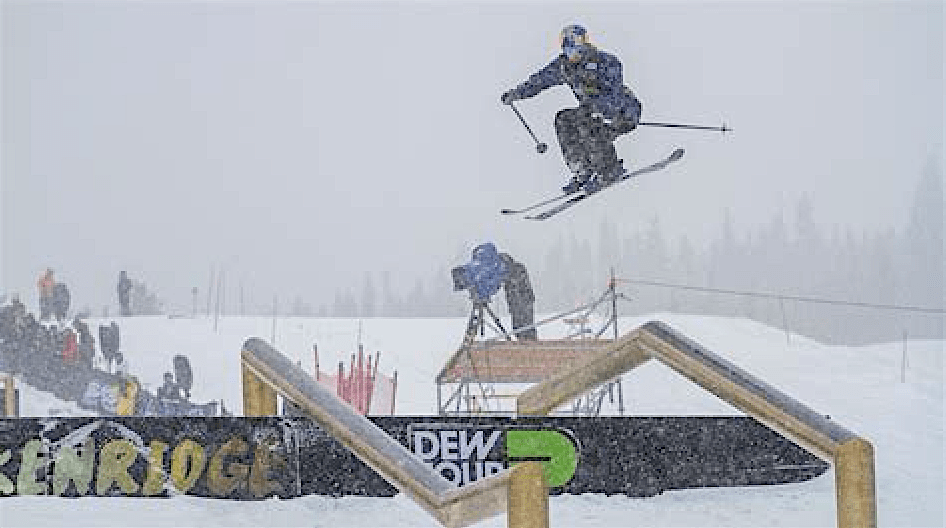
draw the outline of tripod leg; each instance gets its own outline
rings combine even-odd
[[[485,323],[482,306],[474,306],[470,314],[467,327],[463,341],[463,346],[466,346],[473,342],[478,334],[483,336],[485,333]]]
[[[484,306],[484,307],[491,317],[494,323],[500,330],[508,341],[512,341],[512,338],[502,325],[500,320],[490,308],[488,305]]]

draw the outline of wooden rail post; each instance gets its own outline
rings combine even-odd
[[[244,363],[242,366],[242,376],[244,416],[272,416],[277,415],[277,404],[276,391],[263,381]]]
[[[545,481],[543,465],[541,462],[524,462],[515,465],[512,469],[508,491],[507,524],[508,528],[549,528],[548,489]]]
[[[861,438],[856,438],[839,445],[835,457],[835,468],[837,511],[837,527],[842,528],[876,528],[877,521],[873,447],[870,442]]]
[[[2,379],[4,383],[4,391],[3,404],[4,411],[3,415],[7,417],[17,417],[17,404],[15,382],[15,378],[11,375],[5,375]]]

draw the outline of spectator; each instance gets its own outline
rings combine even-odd
[[[62,282],[54,284],[51,299],[51,308],[56,319],[60,324],[64,321],[70,305],[70,294],[66,285]]]
[[[99,325],[99,339],[101,352],[106,363],[106,371],[112,372],[112,363],[119,353],[120,347],[120,335],[118,325],[113,321],[107,326]]]
[[[173,368],[177,385],[183,394],[185,399],[189,399],[193,381],[193,373],[189,361],[186,356],[180,355],[175,355],[173,358]]]
[[[18,373],[19,352],[21,337],[21,327],[23,323],[25,314],[25,308],[19,301],[18,297],[14,296],[10,304],[0,309],[0,371],[14,374]]]
[[[65,399],[70,395],[74,379],[76,376],[76,366],[78,363],[78,344],[76,333],[70,328],[66,328],[60,333],[56,331],[57,336],[62,343],[59,361],[50,362],[51,369],[49,373],[52,377],[50,380],[53,392],[57,397]]]
[[[40,326],[32,313],[27,313],[18,321],[15,331],[14,338],[16,342],[16,347],[14,355],[14,373],[28,373],[35,352],[34,342],[36,333]]]
[[[156,394],[159,399],[170,400],[175,400],[182,401],[183,399],[181,395],[180,388],[174,381],[174,375],[170,372],[166,372],[164,375],[164,384],[157,390]]]
[[[94,339],[87,325],[81,319],[77,318],[73,321],[73,325],[78,335],[78,354],[80,363],[86,370],[91,370],[95,353],[94,346]]]
[[[18,297],[14,296],[9,304],[0,308],[0,343],[11,343],[14,341],[17,327],[25,316],[26,312],[25,306],[20,302]]]
[[[54,274],[52,268],[47,268],[37,281],[37,285],[39,292],[40,321],[44,321],[48,319],[52,313],[52,303],[53,289],[55,285]]]
[[[123,318],[131,315],[130,300],[130,292],[132,288],[132,282],[128,277],[126,271],[122,270],[120,273],[117,287],[120,310],[120,314]]]
[[[129,367],[128,363],[124,358],[123,354],[119,352],[115,354],[115,375],[121,378],[128,376],[129,372]]]
[[[62,349],[62,359],[66,362],[74,362],[78,360],[78,342],[76,334],[72,328],[66,328],[63,333],[64,339],[64,345]]]
[[[0,344],[5,344],[11,342],[14,333],[17,309],[16,300],[14,297],[14,302],[8,305],[3,306],[0,310]]]

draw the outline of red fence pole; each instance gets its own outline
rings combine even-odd
[[[347,390],[348,392],[348,397],[346,400],[350,405],[354,405],[354,400],[356,392],[355,381],[355,356],[354,352],[351,356]]]
[[[364,414],[363,404],[364,388],[364,362],[363,364],[364,357],[362,348],[359,344],[356,380],[356,404],[355,406],[359,413]]]
[[[371,393],[371,387],[372,381],[370,377],[370,373],[372,372],[372,359],[369,353],[367,359],[365,387],[365,398],[364,413],[367,417],[370,407]]]
[[[336,389],[335,392],[343,401],[345,398],[345,364],[340,361],[338,363],[338,377],[335,381],[335,385]]]

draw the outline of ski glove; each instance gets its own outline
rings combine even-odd
[[[504,93],[501,98],[501,102],[506,105],[510,105],[514,101],[520,99],[520,98],[516,90],[511,90]]]
[[[628,133],[636,129],[638,123],[635,120],[622,117],[620,118],[614,119],[610,125],[612,132],[615,137]]]

